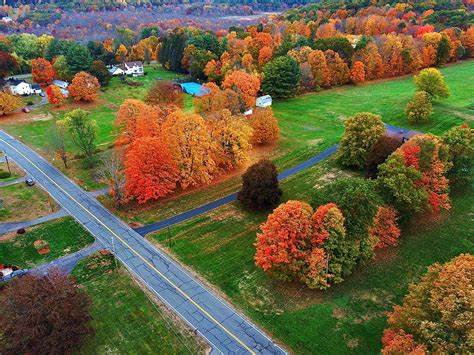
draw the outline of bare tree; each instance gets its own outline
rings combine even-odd
[[[68,162],[69,158],[67,153],[66,144],[66,137],[68,128],[65,122],[59,119],[51,129],[49,133],[50,146],[53,151],[55,155],[61,159],[66,169],[68,168]]]
[[[5,354],[70,354],[78,350],[86,338],[95,332],[90,323],[92,319],[90,313],[91,299],[85,292],[80,290],[72,277],[66,275],[57,270],[51,270],[47,276],[31,274],[12,281],[0,294],[0,353]]]
[[[103,154],[100,166],[97,170],[98,175],[101,181],[108,185],[109,189],[109,193],[113,200],[116,208],[120,208],[125,201],[125,195],[124,188],[125,184],[124,163],[124,148],[117,147]]]

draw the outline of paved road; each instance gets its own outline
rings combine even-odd
[[[66,210],[107,248],[153,292],[203,337],[213,348],[213,353],[233,354],[250,353],[281,354],[286,353],[248,320],[190,275],[167,255],[153,246],[146,240],[108,211],[92,197],[71,181],[34,151],[0,130],[0,146],[24,169]]]
[[[64,209],[60,209],[59,211],[52,213],[48,215],[36,218],[31,220],[16,222],[6,222],[0,223],[0,234],[16,231],[21,228],[27,228],[36,225],[54,220],[67,216],[68,214]]]
[[[139,234],[144,236],[148,234],[176,224],[180,223],[197,216],[211,211],[229,203],[236,201],[237,197],[237,192],[224,197],[201,206],[158,222],[149,224],[135,229]],[[322,152],[303,162],[295,166],[284,171],[278,175],[278,180],[280,181],[298,173],[318,163],[332,155],[337,151],[338,145],[333,145]],[[389,134],[407,138],[410,138],[416,134],[418,134],[418,132],[402,128],[387,124],[385,125]]]
[[[138,233],[144,236],[148,234],[179,223],[211,211],[229,203],[236,201],[237,197],[237,192],[224,197],[188,211],[182,213],[161,221],[136,228],[135,229]],[[337,151],[338,145],[333,145],[322,152],[298,165],[284,171],[278,175],[278,180],[280,181],[289,177],[307,168],[316,164],[330,156]]]

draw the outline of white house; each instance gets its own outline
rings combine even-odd
[[[5,22],[6,23],[14,22],[13,21],[13,19],[11,17],[7,16],[3,17],[2,17],[1,21]]]
[[[30,95],[34,93],[33,88],[32,90],[32,85],[26,82],[26,81],[14,79],[9,79],[7,82],[7,86],[12,94],[19,95]]]
[[[53,80],[52,83],[52,85],[58,86],[59,88],[66,89],[69,85],[70,84],[66,81],[58,80]]]
[[[262,107],[262,108],[271,106],[272,104],[272,98],[270,95],[266,95],[264,96],[258,97],[256,100],[256,106],[258,107]]]
[[[38,95],[42,93],[42,89],[41,89],[40,85],[36,84],[32,84],[31,87],[32,94],[34,94]]]
[[[122,75],[140,76],[144,75],[144,67],[142,62],[140,61],[137,61],[133,62],[125,62],[120,65],[109,68],[109,71],[113,76]]]

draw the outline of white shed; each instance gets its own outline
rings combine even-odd
[[[258,107],[262,107],[262,108],[271,106],[272,104],[272,98],[270,95],[266,95],[264,96],[258,97],[256,100],[256,106]]]

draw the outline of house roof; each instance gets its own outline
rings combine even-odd
[[[32,84],[34,85],[31,85],[32,89],[38,90],[41,89],[40,85],[36,84]]]
[[[125,62],[125,65],[129,67],[139,66],[143,66],[143,63],[140,61],[136,61],[132,62]]]
[[[52,84],[60,87],[66,87],[70,84],[68,82],[59,80],[54,80],[53,79]]]
[[[14,79],[8,79],[8,84],[11,86],[17,86],[22,83],[26,83],[26,81],[17,79],[12,78]]]

